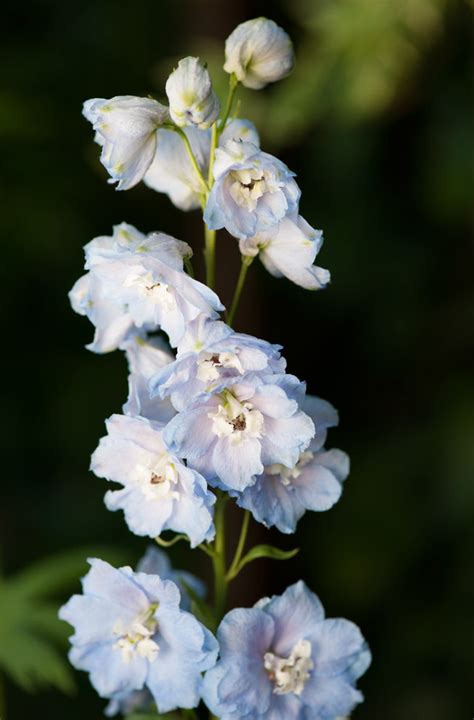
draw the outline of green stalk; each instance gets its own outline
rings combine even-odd
[[[189,257],[185,257],[184,260],[184,264],[188,275],[192,278],[194,278],[194,270],[192,264],[192,263]]]
[[[250,256],[246,256],[242,255],[242,263],[234,295],[230,309],[227,316],[227,324],[231,326],[233,322],[239,303],[243,288],[244,287],[248,270],[254,258]]]
[[[206,224],[205,227],[205,248],[204,252],[206,265],[206,283],[209,288],[213,289],[215,285],[215,254],[216,234],[216,230],[210,230]]]
[[[211,146],[209,160],[208,183],[209,188],[211,188],[213,184],[213,169],[215,157],[215,151],[217,146],[218,138],[218,131],[217,122],[212,125]]]
[[[225,538],[225,509],[227,498],[223,493],[219,493],[216,504],[215,515],[215,519],[216,535],[214,545],[213,567],[214,571],[214,583],[215,605],[216,625],[218,625],[225,612],[227,596],[226,561]]]
[[[248,531],[250,516],[250,511],[245,510],[239,539],[235,554],[226,576],[227,581],[230,582],[236,575],[236,571],[240,562],[245,546]]]
[[[185,146],[192,165],[202,187],[203,194],[207,196],[209,189],[208,185],[203,175],[195,156],[193,151],[189,140],[185,132],[178,126],[168,123],[163,126],[168,129],[178,133],[183,141]]]
[[[218,137],[220,136],[225,128],[228,119],[231,112],[235,94],[236,89],[238,85],[238,80],[234,73],[231,73],[229,80],[229,87],[225,110],[221,121],[219,126],[218,133]]]

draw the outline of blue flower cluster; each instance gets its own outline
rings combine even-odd
[[[92,472],[114,485],[104,494],[107,509],[122,512],[130,532],[163,542],[163,531],[178,533],[213,557],[222,584],[237,575],[245,538],[233,564],[227,569],[217,508],[227,496],[259,522],[289,535],[306,511],[328,511],[339,499],[350,468],[346,453],[325,447],[328,429],[338,424],[338,414],[329,402],[307,394],[305,384],[287,371],[281,346],[236,331],[219,317],[225,308],[213,289],[195,279],[190,268],[192,249],[185,243],[161,232],[144,233],[123,222],[108,236],[97,237],[85,246],[85,273],[69,292],[73,309],[90,320],[96,331],[89,349],[100,354],[120,348],[129,364],[128,395],[121,412],[106,420],[106,433],[91,457]],[[332,720],[347,715],[363,698],[354,685],[370,663],[370,653],[357,627],[346,620],[326,620],[320,600],[300,581],[281,596],[262,600],[250,609],[233,609],[223,618],[217,600],[211,632],[192,612],[204,602],[205,588],[192,574],[173,570],[167,555],[151,547],[135,570],[93,559],[81,593],[72,597],[59,614],[75,628],[69,660],[87,673],[100,696],[109,699],[107,715],[197,707],[201,699],[221,720]],[[167,193],[174,204],[184,210],[201,207],[206,226],[208,278],[212,276],[214,231],[224,228],[239,241],[244,270],[257,255],[272,275],[285,276],[305,289],[320,289],[329,283],[329,272],[313,265],[323,239],[299,214],[300,190],[291,171],[280,160],[262,151],[253,123],[230,116],[237,83],[256,89],[287,75],[293,64],[293,51],[287,34],[271,21],[261,18],[240,25],[227,40],[225,69],[231,74],[229,97],[223,116],[206,67],[198,58],[185,58],[172,73],[166,86],[169,108],[150,98],[127,96],[86,101],[84,111],[102,148],[101,160],[119,189],[127,190],[143,180],[150,188]]]

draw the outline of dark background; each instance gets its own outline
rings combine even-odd
[[[0,509],[0,551],[6,576],[42,557],[73,546],[109,545],[120,549],[133,564],[147,543],[128,533],[121,514],[108,514],[102,503],[104,485],[88,472],[89,457],[104,429],[103,419],[120,408],[126,396],[126,367],[120,353],[99,357],[82,349],[92,336],[92,326],[71,311],[66,293],[82,271],[82,245],[124,219],[144,231],[159,229],[189,242],[200,257],[201,229],[199,213],[182,214],[164,197],[142,186],[120,194],[107,185],[90,128],[80,114],[86,98],[126,94],[162,96],[165,79],[179,57],[198,53],[217,69],[216,86],[222,89],[222,42],[237,23],[263,13],[279,22],[294,38],[299,65],[292,77],[264,92],[242,92],[242,115],[257,120],[265,149],[275,152],[296,172],[303,191],[302,214],[326,235],[318,263],[332,271],[332,285],[315,295],[267,275],[255,262],[236,326],[284,345],[290,370],[308,382],[308,390],[332,401],[340,411],[342,427],[330,433],[329,445],[344,448],[352,458],[352,471],[340,503],[331,512],[304,516],[296,538],[271,533],[271,541],[287,548],[301,545],[301,555],[285,565],[262,560],[238,579],[231,602],[248,605],[302,577],[320,595],[329,615],[349,617],[361,626],[374,653],[373,666],[360,683],[367,700],[354,714],[359,720],[447,720],[472,717],[472,692],[469,688],[474,495],[473,260],[471,197],[473,176],[472,139],[472,3],[452,0],[310,0],[207,2],[203,0],[119,3],[110,0],[46,1],[7,6],[1,29],[0,98],[3,376],[3,491]],[[32,697],[7,681],[7,719],[38,717],[96,720],[103,706],[83,676],[77,675],[79,691],[73,699],[53,690]],[[238,264],[236,242],[223,234],[217,242],[222,301],[229,302]],[[207,559],[178,546],[171,551],[175,563],[208,575]],[[269,538],[253,524],[253,539]]]

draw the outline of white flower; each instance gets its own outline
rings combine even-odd
[[[164,122],[169,121],[169,113],[167,108],[153,99],[130,96],[117,96],[108,100],[99,98],[89,100],[84,103],[83,114],[91,122],[96,133],[95,141],[102,146],[101,161],[111,176],[111,182],[118,182],[117,189],[124,190],[131,188],[141,180],[147,171],[155,155],[157,139],[156,131]]]
[[[225,59],[224,70],[228,73],[234,73],[238,80],[246,87],[254,89],[261,89],[268,83],[277,81],[287,76],[292,71],[294,60],[294,54],[291,40],[285,31],[273,21],[262,17],[239,24],[227,39],[225,46]]]
[[[110,511],[123,510],[130,530],[137,535],[155,537],[167,529],[187,534],[193,547],[203,542],[212,540],[215,533],[212,508],[216,498],[209,490],[203,477],[193,469],[186,466],[170,452],[162,436],[163,425],[143,418],[115,414],[106,421],[108,435],[101,439],[91,458],[91,468],[96,475],[123,486],[119,489],[108,490],[105,497],[105,504]]]
[[[186,211],[199,208],[201,204],[202,186],[191,163],[188,153],[182,140],[176,132],[163,128],[158,130],[158,140],[154,159],[144,179],[145,184],[156,191],[166,193],[174,205],[180,209]],[[189,126],[184,129],[202,174],[206,177],[208,173],[208,164],[211,141],[211,130],[203,131],[193,126]],[[228,123],[220,138],[219,146],[224,146],[226,142],[232,139],[240,139],[251,142],[255,145],[259,146],[259,137],[254,125],[248,120],[236,119]]]
[[[217,317],[217,311],[224,309],[216,294],[206,286],[192,278],[183,271],[183,258],[192,255],[192,250],[187,244],[162,233],[141,234],[134,226],[123,223],[114,227],[113,237],[98,237],[85,246],[87,274],[77,281],[70,294],[71,303],[76,312],[87,316],[96,328],[94,341],[88,348],[99,353],[114,350],[138,328],[148,331],[162,330],[168,334],[172,346],[176,346],[181,339],[189,322],[203,312],[211,317]]]
[[[173,120],[179,127],[194,125],[202,129],[208,129],[219,117],[220,105],[218,98],[213,90],[209,73],[199,59],[194,57],[187,57],[179,61],[178,66],[170,75],[166,84],[166,91],[170,105],[170,113]]]
[[[285,276],[296,284],[306,289],[315,290],[325,287],[330,282],[330,274],[328,270],[312,265],[320,249],[323,241],[322,231],[313,229],[302,216],[294,215],[285,217],[281,222],[268,230],[259,233],[251,238],[244,238],[240,240],[240,250],[243,255],[254,257],[258,255],[266,269],[273,275],[277,277]]]
[[[297,212],[300,194],[300,190],[294,178],[294,173],[283,163],[275,157],[263,152],[251,142],[234,139],[217,149],[215,154],[214,173],[215,182],[210,192],[204,214],[205,221],[210,229],[226,228],[230,234],[238,238],[250,238],[277,225],[283,218]]]

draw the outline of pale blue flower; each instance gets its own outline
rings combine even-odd
[[[82,114],[91,122],[96,133],[95,141],[102,146],[101,161],[111,176],[110,182],[118,182],[117,190],[126,190],[137,184],[145,175],[154,157],[157,140],[156,130],[170,119],[168,109],[152,98],[143,98],[132,96],[117,96],[110,99],[97,98],[85,101]]]
[[[254,485],[245,489],[237,498],[237,504],[251,511],[255,519],[268,527],[275,526],[283,533],[295,533],[297,523],[306,510],[323,511],[330,509],[340,498],[342,491],[342,485],[349,472],[349,457],[341,450],[331,450],[327,451],[323,449],[327,433],[327,428],[336,426],[338,422],[337,411],[327,402],[319,398],[307,396],[300,406],[312,419],[315,426],[315,435],[308,448],[302,452],[296,464],[292,468],[279,464],[275,464],[265,467],[264,473],[258,477]]]
[[[151,398],[149,388],[149,382],[151,377],[155,376],[157,372],[174,362],[174,356],[170,351],[163,339],[159,337],[150,337],[143,333],[138,333],[132,335],[121,343],[120,349],[124,350],[127,358],[130,372],[128,378],[129,393],[127,401],[123,408],[123,412],[128,415],[135,416],[139,415],[148,419],[165,423],[175,415],[176,411],[169,399]]]
[[[292,216],[287,216],[271,229],[263,231],[251,238],[241,239],[239,243],[241,254],[253,257],[258,256],[267,270],[276,277],[286,277],[296,284],[306,289],[313,290],[324,288],[330,282],[330,274],[328,270],[312,265],[321,247],[323,240],[322,231],[313,229],[301,216],[296,215]]]
[[[92,684],[101,697],[122,701],[131,692],[149,690],[160,712],[165,713],[178,707],[191,708],[198,705],[202,672],[213,666],[217,652],[216,640],[209,631],[190,614],[180,609],[180,594],[177,586],[171,580],[162,580],[159,576],[133,572],[130,567],[116,569],[104,561],[94,559],[89,561],[92,567],[83,580],[83,595],[75,595],[60,610],[59,617],[74,626],[75,632],[70,639],[72,646],[69,656],[72,664],[78,669],[88,671]]]
[[[108,491],[105,496],[105,504],[109,510],[123,510],[128,526],[133,533],[143,536],[156,537],[167,529],[188,535],[192,547],[214,538],[213,507],[216,498],[208,489],[204,478],[195,470],[184,465],[169,449],[163,439],[162,425],[139,417],[113,415],[106,423],[108,435],[102,438],[91,459],[91,468],[97,476],[122,484],[122,489]]]
[[[172,580],[177,586],[181,595],[181,601],[180,606],[182,610],[190,611],[191,605],[191,599],[188,593],[188,587],[199,597],[204,598],[206,591],[204,583],[192,574],[188,572],[173,569],[168,554],[154,546],[149,546],[144,555],[138,563],[136,569],[136,573],[145,573],[151,575],[157,575],[163,580]],[[144,712],[153,710],[153,698],[148,689],[140,690],[115,696],[108,705],[105,712],[106,716],[113,716],[119,713],[125,716],[139,710]]]
[[[156,191],[166,193],[175,206],[182,210],[187,211],[201,207],[203,197],[201,183],[193,167],[182,139],[176,132],[163,128],[158,130],[158,140],[154,158],[144,178],[144,183]],[[208,167],[211,144],[211,130],[201,131],[191,125],[183,129],[189,141],[199,167],[204,177],[208,176]],[[249,120],[235,119],[228,123],[219,140],[219,146],[223,146],[228,141],[234,139],[248,141],[258,146],[259,138],[255,126]]]
[[[212,484],[227,490],[242,490],[255,482],[257,476],[262,474],[265,466],[280,463],[291,467],[295,465],[301,453],[309,444],[314,434],[313,421],[299,409],[298,402],[304,392],[304,386],[295,376],[278,374],[274,375],[254,375],[233,384],[221,392],[195,401],[190,407],[176,415],[166,426],[163,435],[172,452],[184,458]]]
[[[237,333],[222,321],[215,321],[204,315],[201,315],[189,324],[183,337],[178,346],[176,361],[159,370],[150,380],[150,390],[152,395],[164,399],[170,396],[173,406],[179,411],[183,410],[203,394],[220,392],[230,385],[243,379],[249,373],[283,373],[287,364],[280,354],[281,347],[245,334]]]
[[[76,312],[87,316],[96,327],[94,342],[87,347],[96,352],[107,352],[115,349],[137,328],[147,331],[161,329],[168,334],[171,345],[175,346],[183,335],[187,324],[202,312],[214,317],[223,307],[215,293],[203,284],[193,279],[183,271],[183,258],[192,255],[190,247],[185,243],[162,233],[152,233],[146,236],[130,225],[123,223],[114,227],[113,236],[99,237],[85,246],[87,274],[76,283],[70,294],[71,303]]]
[[[169,108],[170,114],[175,124],[181,127],[193,125],[202,130],[210,128],[218,118],[220,109],[219,99],[213,90],[209,72],[202,62],[197,57],[187,57],[179,61],[178,65],[170,75],[166,83],[166,92],[170,104]]]
[[[325,619],[323,608],[318,598],[300,581],[286,590],[283,595],[264,599],[250,609],[234,609],[225,616],[217,632],[220,649],[220,661],[206,673],[203,686],[203,698],[210,710],[222,720],[331,720],[349,714],[364,697],[354,686],[357,680],[367,669],[371,661],[370,651],[358,627],[353,623],[344,619]]]
[[[225,47],[225,59],[224,70],[230,74],[234,73],[236,77],[245,87],[253,89],[261,89],[268,83],[277,81],[284,78],[291,72],[294,62],[294,54],[291,40],[285,31],[273,21],[263,17],[259,17],[245,22],[238,25],[226,40]]]
[[[219,229],[225,227],[231,235],[240,238],[248,238],[270,229],[288,215],[297,212],[300,193],[292,172],[280,160],[262,151],[252,143],[239,140],[231,140],[216,150],[214,169],[215,182],[210,192],[204,214],[204,219],[210,229]]]

